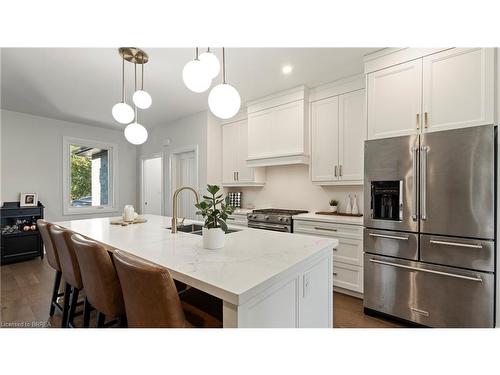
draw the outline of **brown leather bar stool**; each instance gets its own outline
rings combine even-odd
[[[97,242],[88,240],[74,233],[71,237],[71,241],[79,263],[83,284],[86,296],[86,302],[84,310],[84,328],[89,326],[90,311],[89,304],[97,310],[97,327],[101,327],[105,326],[105,317],[118,318],[122,326],[125,326],[125,308],[120,283],[111,256],[105,248]]]
[[[62,274],[66,282],[66,285],[64,297],[64,311],[67,312],[63,317],[61,327],[74,327],[73,318],[82,312],[76,313],[76,306],[77,308],[79,294],[83,287],[80,269],[76,255],[71,241],[72,231],[53,225],[49,229],[53,242],[57,251],[60,263]]]
[[[201,310],[180,300],[173,280],[167,269],[120,250],[115,250],[113,254],[114,262],[119,278],[122,289],[127,318],[128,327],[141,328],[185,328],[194,326],[201,327],[222,327],[222,322]]]
[[[49,315],[53,317],[56,307],[59,311],[63,312],[63,307],[57,302],[57,298],[63,296],[65,293],[59,293],[59,291],[62,275],[59,259],[51,237],[49,232],[49,228],[54,225],[42,219],[37,219],[37,227],[41,235],[47,256],[47,260],[49,264],[56,272],[52,295],[50,304]]]

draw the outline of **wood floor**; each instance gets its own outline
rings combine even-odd
[[[57,311],[51,319],[48,313],[55,272],[45,261],[38,258],[33,260],[7,265],[0,266],[0,327],[60,327],[61,313]],[[404,327],[400,324],[381,318],[374,318],[363,313],[362,300],[342,294],[334,293],[334,327],[339,328],[389,328]],[[81,326],[82,317],[80,316],[75,319],[76,326]],[[95,326],[95,313],[91,317],[91,326]]]

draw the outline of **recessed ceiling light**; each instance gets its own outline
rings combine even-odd
[[[282,73],[285,74],[290,74],[292,72],[293,68],[291,65],[286,65],[282,67]]]

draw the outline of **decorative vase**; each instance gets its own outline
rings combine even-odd
[[[338,208],[338,206],[330,206],[330,212],[337,212]]]
[[[351,214],[352,212],[351,195],[349,195],[347,200],[346,211],[345,213],[347,214]]]
[[[135,211],[133,206],[131,205],[127,205],[124,207],[123,216],[123,220],[126,221],[130,222],[134,220],[135,218]]]
[[[203,248],[213,250],[223,248],[225,243],[225,232],[220,228],[209,228],[203,227],[202,231],[203,235]]]
[[[357,202],[357,195],[354,195],[352,210],[352,214],[357,214],[355,215],[359,214],[359,210]]]

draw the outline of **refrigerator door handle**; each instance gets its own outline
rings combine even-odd
[[[480,244],[469,244],[453,242],[436,240],[430,240],[429,242],[432,244],[446,245],[451,246],[461,247],[472,248],[481,249],[484,247]]]
[[[374,259],[369,259],[371,262],[383,265],[391,266],[399,268],[402,268],[410,270],[417,271],[451,277],[467,280],[478,282],[483,282],[483,278],[479,277],[466,276],[452,273],[422,268],[409,266],[401,264],[389,262],[382,261]]]
[[[418,217],[417,216],[417,165],[418,151],[418,147],[414,146],[411,148],[413,160],[412,161],[413,172],[412,181],[412,197],[411,216],[413,221],[416,221]]]
[[[421,159],[420,165],[421,169],[420,178],[421,187],[420,191],[421,195],[421,199],[420,206],[421,216],[420,216],[422,220],[427,220],[427,216],[426,197],[427,193],[426,188],[427,161],[427,154],[429,150],[429,146],[420,146],[421,155],[420,153]]]

